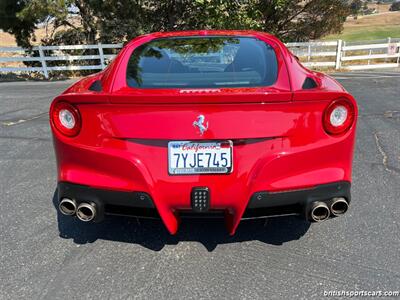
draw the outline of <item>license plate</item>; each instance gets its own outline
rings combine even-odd
[[[232,172],[232,141],[210,142],[173,141],[168,143],[168,164],[169,174],[177,175],[178,174],[224,174]]]

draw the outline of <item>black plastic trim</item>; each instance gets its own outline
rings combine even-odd
[[[253,194],[249,202],[246,210],[243,216],[243,219],[283,215],[298,214],[296,215],[304,214],[310,204],[315,201],[328,201],[333,198],[338,197],[344,197],[350,204],[351,198],[350,190],[351,186],[350,182],[344,181],[331,183],[319,185],[312,188],[299,190],[280,192],[275,192],[261,191]]]
[[[331,183],[319,185],[311,188],[299,190],[279,192],[274,192],[262,191],[254,193],[251,197],[242,219],[250,219],[276,216],[295,215],[304,215],[311,203],[315,201],[322,201],[326,202],[336,197],[344,197],[350,204],[351,198],[351,182],[343,181]],[[94,221],[99,222],[107,215],[132,216],[142,218],[152,218],[161,219],[150,195],[142,191],[125,192],[92,188],[88,186],[64,182],[58,182],[58,202],[63,198],[73,199],[78,203],[84,202],[95,203],[98,213]],[[211,217],[221,217],[225,215],[225,210],[198,212],[191,210],[183,210],[178,213],[182,218]]]
[[[196,212],[192,210],[180,210],[179,212],[178,210],[179,217],[184,219],[188,218],[189,219],[218,219],[225,218],[226,212],[225,210],[209,210],[206,212]]]
[[[105,215],[123,215],[150,218],[160,218],[152,199],[149,194],[140,191],[128,192],[98,189],[87,186],[65,182],[58,182],[58,198],[59,202],[63,198],[67,198],[74,199],[78,204],[82,202],[91,202],[95,203],[99,214],[96,216],[95,221],[101,221]]]

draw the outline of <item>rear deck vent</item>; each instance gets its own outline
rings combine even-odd
[[[304,82],[302,86],[302,89],[312,89],[317,87],[318,86],[315,80],[310,77],[307,77]]]
[[[95,81],[90,85],[89,90],[98,92],[102,91],[102,87],[101,80],[97,80]]]

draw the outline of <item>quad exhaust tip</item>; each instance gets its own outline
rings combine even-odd
[[[332,215],[337,216],[342,215],[347,212],[349,206],[348,203],[345,198],[339,197],[341,198],[333,198],[330,204],[330,210],[332,214]]]
[[[62,214],[69,216],[71,216],[75,214],[77,209],[75,200],[73,200],[68,198],[64,198],[60,201],[59,205],[59,209]]]
[[[310,217],[313,221],[317,222],[321,222],[326,220],[329,218],[330,214],[330,210],[326,203],[317,201],[312,204],[310,211]]]
[[[96,208],[95,204],[91,203],[80,203],[76,211],[76,216],[77,214],[78,219],[84,222],[88,222],[93,220],[96,216]]]

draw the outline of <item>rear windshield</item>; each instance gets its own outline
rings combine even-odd
[[[158,39],[142,45],[135,49],[129,60],[127,71],[127,80],[128,86],[138,88],[207,88],[269,86],[274,84],[277,78],[277,61],[275,53],[271,46],[260,40],[249,37],[186,37],[184,38],[168,38]]]

